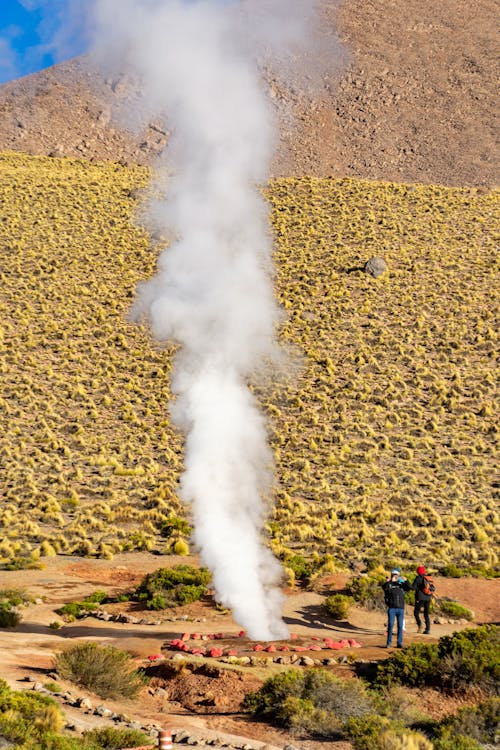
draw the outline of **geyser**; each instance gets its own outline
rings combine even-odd
[[[315,2],[189,0],[101,0],[94,5],[95,49],[100,61],[120,72],[130,71],[139,82],[140,94],[134,105],[142,120],[162,116],[172,133],[166,155],[157,166],[164,192],[154,207],[155,224],[174,239],[160,256],[156,276],[139,287],[133,314],[136,319],[147,318],[158,341],[175,341],[181,346],[175,358],[172,390],[176,397],[170,410],[175,424],[186,433],[185,472],[181,481],[181,498],[191,505],[194,521],[194,538],[204,563],[210,568],[218,600],[232,610],[234,617],[253,639],[270,640],[287,637],[287,628],[282,619],[281,567],[262,539],[265,505],[272,485],[272,456],[266,441],[266,423],[248,386],[250,379],[277,356],[276,331],[280,316],[271,285],[272,243],[268,227],[268,209],[257,187],[266,180],[276,137],[276,128],[256,59],[275,51],[275,59],[281,59],[288,48],[296,48],[314,11]]]

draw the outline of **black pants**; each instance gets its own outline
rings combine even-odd
[[[420,613],[422,609],[425,622],[425,631],[430,633],[430,628],[431,624],[429,610],[430,612],[430,600],[425,601],[415,601],[414,614],[417,625],[420,629],[421,625]]]

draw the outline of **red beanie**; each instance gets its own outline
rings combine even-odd
[[[422,575],[424,575],[426,571],[424,566],[419,566],[417,569],[417,574]]]

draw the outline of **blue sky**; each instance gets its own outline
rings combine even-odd
[[[0,83],[23,76],[82,53],[86,47],[83,31],[83,8],[89,0],[31,0],[0,0]]]

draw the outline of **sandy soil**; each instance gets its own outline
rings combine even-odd
[[[183,632],[208,634],[215,631],[237,635],[240,628],[228,614],[219,613],[207,605],[195,604],[186,610],[193,616],[205,618],[205,622],[161,622],[155,625],[141,625],[103,621],[90,618],[67,624],[57,631],[49,629],[50,622],[61,619],[54,611],[64,603],[80,599],[101,587],[111,594],[128,590],[146,574],[166,562],[146,553],[128,553],[109,561],[59,557],[47,558],[45,570],[0,572],[0,588],[21,587],[33,598],[44,598],[44,602],[32,604],[24,610],[21,624],[14,629],[0,630],[0,674],[15,688],[28,687],[24,680],[27,675],[43,683],[52,667],[55,653],[76,640],[89,640],[116,645],[132,652],[140,663],[150,655],[159,653],[165,643]],[[354,638],[362,643],[362,648],[338,651],[330,655],[354,654],[357,659],[366,661],[385,657],[388,653],[384,648],[385,614],[353,608],[348,622],[334,622],[321,611],[322,594],[313,592],[288,591],[283,615],[292,632],[304,643],[314,638]],[[160,700],[148,691],[137,701],[102,701],[92,696],[94,705],[102,702],[111,709],[143,722],[155,722],[174,729],[185,729],[211,736],[226,734],[241,736],[281,747],[295,739],[287,734],[248,720],[230,705],[228,710],[205,716],[189,714],[178,695],[176,701]],[[475,579],[439,579],[435,580],[440,595],[454,597],[475,612],[477,622],[500,620],[498,581]],[[418,635],[409,610],[405,643],[437,638],[466,625],[434,624],[431,636]],[[81,729],[102,723],[103,719],[66,706],[67,717]],[[434,691],[423,692],[422,707],[443,713],[454,709],[454,704],[442,701]],[[326,591],[342,590],[347,576],[330,577]],[[348,678],[353,668],[349,664],[336,666],[338,673]],[[255,689],[255,674],[261,680],[267,675],[254,669],[248,689]],[[307,750],[315,750],[314,743],[300,743]],[[338,750],[349,746],[344,743],[330,743]],[[221,690],[227,692],[227,684],[220,680]],[[168,564],[175,564],[179,559],[168,557]],[[160,620],[162,613],[155,613],[154,618]],[[77,689],[78,695],[86,695],[85,691]],[[190,681],[191,700],[194,687]]]

